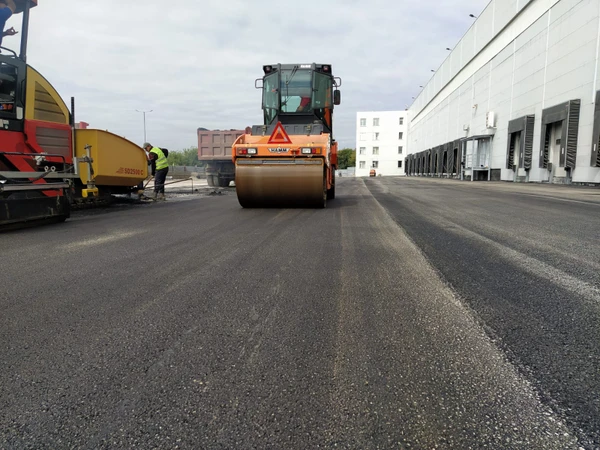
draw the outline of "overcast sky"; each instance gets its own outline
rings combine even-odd
[[[144,139],[142,114],[134,110],[154,110],[146,115],[147,137],[153,144],[174,150],[197,146],[196,128],[221,129],[239,128],[262,123],[261,94],[254,87],[254,79],[261,77],[263,64],[290,63],[331,63],[334,75],[342,78],[342,103],[334,112],[334,135],[342,147],[355,147],[355,118],[358,111],[403,110],[428,80],[447,55],[446,47],[453,47],[472,24],[469,14],[479,15],[489,0],[410,0],[303,0],[299,1],[273,0],[129,0],[39,0],[39,6],[32,10],[28,62],[45,76],[69,105],[71,96],[76,97],[76,119],[90,123],[90,127],[110,130],[141,145]],[[5,37],[4,46],[18,47],[17,37]],[[9,21],[8,25],[21,29],[20,16]]]

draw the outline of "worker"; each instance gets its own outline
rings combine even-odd
[[[165,194],[164,185],[169,168],[167,158],[161,148],[153,147],[150,143],[146,142],[143,146],[144,149],[148,154],[149,159],[152,165],[152,174],[155,178],[154,186],[154,199],[165,200]]]
[[[306,110],[310,107],[311,99],[310,97],[301,97],[300,105],[298,107],[296,111],[297,112],[301,112]]]
[[[15,13],[16,7],[14,0],[0,0],[0,46],[2,46],[2,41],[4,36],[12,36],[18,33],[12,27],[4,32],[5,25],[8,19]]]

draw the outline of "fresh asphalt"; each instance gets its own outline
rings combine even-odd
[[[47,448],[183,448],[236,449],[389,448],[594,449],[600,447],[600,189],[462,182],[448,180],[379,177],[363,179],[338,178],[337,197],[323,210],[241,209],[232,188],[219,195],[174,195],[166,202],[138,205],[123,204],[98,210],[77,212],[65,223],[0,233],[0,449]]]

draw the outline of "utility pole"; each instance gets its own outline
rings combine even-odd
[[[137,112],[143,113],[144,134],[144,143],[147,142],[146,131],[146,113],[150,113],[154,111],[153,110],[145,111],[141,111],[136,109]]]

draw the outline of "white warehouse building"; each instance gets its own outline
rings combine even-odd
[[[372,111],[370,112],[358,112],[356,126],[356,164],[355,177],[369,176],[371,169],[375,170],[376,175],[405,175],[404,162],[406,154],[407,124],[407,111]]]
[[[409,155],[405,162],[406,174],[413,175],[459,177],[469,180],[494,180],[559,183],[600,183],[600,156],[598,149],[600,134],[599,54],[600,40],[600,0],[492,0],[451,52],[409,108]]]

